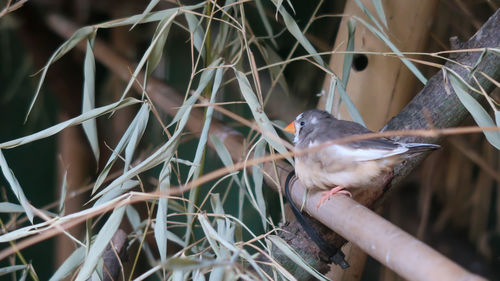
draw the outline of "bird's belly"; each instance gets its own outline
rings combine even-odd
[[[385,161],[367,161],[359,162],[343,163],[341,167],[321,167],[321,165],[312,161],[301,161],[300,159],[296,159],[295,166],[296,173],[301,182],[309,189],[313,188],[328,189],[336,185],[339,185],[347,188],[358,187],[369,187],[373,181],[373,179],[377,177],[382,173],[390,169],[392,163],[388,163]]]

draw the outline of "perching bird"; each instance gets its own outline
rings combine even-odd
[[[324,193],[318,204],[318,207],[332,195],[338,193],[350,195],[344,188],[357,188],[370,187],[372,181],[384,172],[392,171],[393,167],[412,155],[440,148],[440,145],[417,143],[401,143],[385,138],[377,138],[346,143],[326,145],[325,147],[310,152],[306,152],[295,156],[295,171],[300,181],[309,189],[317,188],[322,189],[332,189]],[[361,134],[374,133],[361,125],[352,121],[338,120],[326,111],[316,110],[309,110],[301,114],[284,129],[289,132],[295,134],[294,140],[295,148],[301,150],[338,139]]]

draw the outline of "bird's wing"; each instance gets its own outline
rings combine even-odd
[[[365,143],[357,145],[345,144],[335,144],[329,145],[317,152],[320,159],[325,164],[323,165],[328,166],[335,162],[346,163],[353,162],[368,161],[386,158],[402,154],[408,151],[408,148],[393,142],[394,146],[385,146],[378,143],[369,145]],[[321,142],[314,142],[310,142],[309,147],[321,145]]]

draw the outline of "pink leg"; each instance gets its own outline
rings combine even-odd
[[[328,191],[322,192],[323,195],[320,200],[316,206],[318,209],[324,202],[325,201],[329,199],[329,197],[330,197],[335,194],[342,194],[352,197],[352,195],[349,191],[345,190],[343,186],[338,186]]]

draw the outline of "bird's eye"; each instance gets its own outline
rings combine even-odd
[[[305,124],[305,122],[303,121],[302,122],[301,120],[300,125],[302,128]]]

